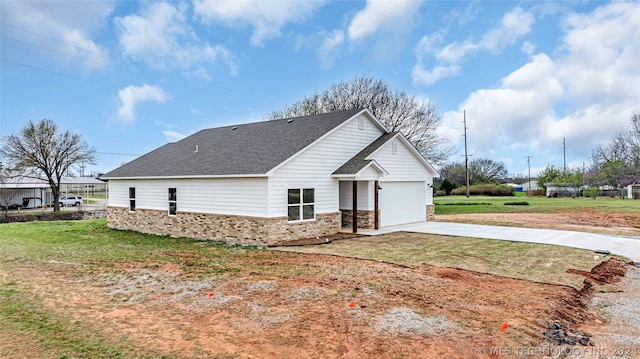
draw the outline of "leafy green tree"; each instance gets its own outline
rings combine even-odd
[[[556,166],[550,165],[545,168],[538,176],[537,183],[538,187],[546,189],[546,184],[555,182],[559,177],[560,179],[561,172]]]
[[[570,186],[575,187],[582,187],[584,180],[584,174],[582,170],[577,168],[571,169],[571,168],[566,171],[564,171],[555,166],[551,165],[545,168],[538,176],[537,182],[538,186],[545,189],[547,188],[546,184],[549,183],[561,184]]]
[[[623,187],[627,185],[629,181],[629,177],[633,177],[633,173],[631,169],[624,162],[620,160],[610,160],[603,164],[601,171],[601,176],[604,184],[610,185],[616,189]]]
[[[459,186],[456,185],[456,184],[450,181],[446,178],[445,178],[440,185],[440,189],[444,191],[445,191],[446,195],[451,195],[451,191]]]

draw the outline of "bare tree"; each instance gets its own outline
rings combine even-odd
[[[496,183],[508,176],[508,171],[503,162],[484,158],[478,158],[470,161],[468,166],[469,170],[470,184],[492,183]],[[458,185],[463,185],[466,181],[466,172],[464,162],[448,164],[441,169],[441,178],[446,178],[450,181]]]
[[[277,119],[361,108],[367,109],[392,132],[398,131],[405,135],[422,154],[430,161],[435,164],[443,164],[452,152],[452,148],[442,148],[446,143],[445,139],[436,134],[436,130],[441,121],[441,117],[436,106],[428,100],[424,101],[403,92],[393,92],[382,80],[369,77],[357,77],[350,81],[333,84],[330,88],[323,91],[316,92],[289,106],[275,111],[268,115],[266,119]]]
[[[478,183],[495,183],[507,177],[508,175],[508,171],[503,162],[484,158],[480,158],[476,159],[473,159],[469,164],[471,174],[472,172],[475,176],[475,181]]]
[[[17,135],[13,134],[2,138],[2,145],[0,149],[0,154],[16,168],[20,170],[31,170],[41,175],[33,177],[48,181],[53,197],[54,211],[59,211],[60,184],[62,176],[73,166],[82,162],[91,164],[95,163],[95,150],[84,141],[79,134],[75,134],[69,131],[60,132],[55,122],[49,119],[44,119],[36,123],[30,121]]]
[[[614,185],[614,181],[618,185],[624,185],[624,183],[640,180],[640,113],[631,115],[631,126],[619,130],[612,138],[610,143],[606,146],[599,146],[592,152],[593,168],[598,168],[602,171],[606,172],[605,177],[610,179],[608,184]],[[625,179],[619,181],[617,178]]]
[[[618,160],[625,162],[628,166],[640,168],[640,113],[632,115],[631,122],[631,126],[618,130],[612,138],[610,143],[606,146],[599,146],[594,150],[593,155],[594,159],[601,163]]]

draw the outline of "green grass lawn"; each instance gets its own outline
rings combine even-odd
[[[110,266],[114,261],[125,260],[140,262],[171,259],[177,264],[184,264],[180,258],[168,256],[169,253],[188,251],[192,256],[206,258],[216,258],[216,263],[210,262],[210,269],[217,272],[225,270],[226,259],[238,255],[244,255],[248,251],[258,251],[253,247],[242,247],[225,245],[211,241],[202,241],[190,239],[150,235],[136,232],[115,230],[107,227],[105,218],[96,220],[35,222],[6,224],[0,225],[0,260],[5,261],[51,261],[70,262],[88,266]]]
[[[591,198],[562,198],[532,197],[519,195],[515,197],[504,197],[472,196],[468,198],[464,196],[450,196],[434,197],[435,213],[442,215],[477,213],[556,213],[564,211],[583,211],[607,213],[636,214],[640,213],[640,201],[636,200],[603,197],[595,199]],[[526,201],[529,205],[505,205],[505,203]]]

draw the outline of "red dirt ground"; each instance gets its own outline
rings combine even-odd
[[[16,265],[13,275],[28,279],[27,286],[39,293],[46,293],[45,306],[76,320],[109,338],[131,341],[143,353],[175,357],[270,358],[392,358],[470,358],[505,357],[508,349],[541,346],[545,323],[557,321],[571,328],[581,328],[597,319],[587,307],[592,282],[615,283],[625,270],[625,263],[615,260],[604,261],[590,273],[583,273],[587,284],[582,291],[567,287],[536,283],[469,271],[425,265],[415,268],[364,260],[318,255],[302,255],[257,251],[226,265],[241,269],[237,271],[203,276],[189,266],[189,255],[182,253],[166,253],[167,259],[180,258],[186,267],[168,262],[146,263],[116,262],[114,268],[100,273],[84,274],[65,264],[47,264],[33,268]],[[393,317],[393,308],[407,308],[416,313],[413,317]],[[503,332],[500,328],[505,322],[508,326]],[[541,357],[525,354],[519,357]]]

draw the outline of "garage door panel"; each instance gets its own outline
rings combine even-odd
[[[380,216],[381,226],[387,226],[424,221],[426,217],[425,190],[425,182],[381,182],[380,199]]]

